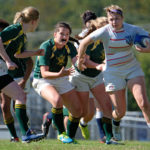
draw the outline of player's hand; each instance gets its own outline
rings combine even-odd
[[[67,76],[71,75],[74,71],[74,68],[72,67],[68,69],[65,69],[63,66],[62,68],[59,72],[59,75],[60,77]]]
[[[13,62],[11,60],[10,62],[6,62],[6,63],[8,70],[13,70],[19,67]]]
[[[45,53],[44,49],[38,49],[36,52],[36,56],[44,56],[45,54]]]
[[[135,45],[136,50],[140,52],[149,53],[150,53],[150,44],[147,40],[146,43],[146,47],[142,47],[139,45]]]
[[[84,65],[85,61],[85,58],[80,58],[82,59],[78,59],[77,62],[77,66],[79,70],[83,71],[87,68],[85,64]]]
[[[23,90],[25,87],[26,81],[23,79],[21,81],[20,80],[18,84]]]
[[[105,64],[103,63],[96,66],[96,68],[97,70],[102,71],[104,70]]]

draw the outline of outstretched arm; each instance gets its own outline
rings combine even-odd
[[[35,51],[25,51],[21,53],[16,53],[14,56],[17,58],[25,58],[35,56],[44,56],[45,52],[44,54],[44,49],[39,49]]]

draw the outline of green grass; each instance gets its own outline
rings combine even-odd
[[[49,140],[44,140],[37,142],[33,142],[28,144],[24,144],[20,142],[21,143],[12,143],[7,140],[0,140],[0,150],[150,150],[150,142],[146,142],[130,141],[125,141],[120,143],[123,145],[109,145],[101,144],[97,141],[92,141],[78,140],[78,144],[63,144],[57,140],[51,140],[47,139]]]

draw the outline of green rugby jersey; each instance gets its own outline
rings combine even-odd
[[[90,56],[90,60],[96,63],[100,64],[104,61],[105,57],[103,45],[99,40],[97,41],[96,41],[88,46],[86,52],[86,54]],[[77,71],[78,70],[81,74],[83,74],[89,77],[95,77],[102,71],[97,70],[94,68],[88,68],[83,71],[79,71],[77,67],[75,67]]]
[[[14,70],[8,70],[8,74],[14,78],[16,78],[23,77],[26,69],[26,62],[28,58],[22,59],[15,58],[14,55],[15,53],[19,53],[18,54],[24,51],[25,49],[27,39],[25,34],[23,33],[22,26],[20,23],[16,23],[18,24],[14,24],[7,27],[1,32],[0,31],[0,35],[1,37],[6,51],[11,60],[16,64],[17,64],[18,68],[17,68]],[[1,56],[0,59],[2,59]]]
[[[14,55],[14,54],[18,53],[18,54],[24,51],[25,47],[25,44],[27,40],[26,36],[23,32],[22,27],[23,26],[20,23],[14,24],[7,27],[1,32],[0,31],[0,35],[2,39],[2,41],[4,45],[6,51],[11,60],[13,61]],[[0,59],[2,59],[1,56]]]
[[[73,44],[69,42],[61,49],[57,49],[56,45],[55,44],[54,39],[49,39],[41,44],[40,49],[44,49],[45,51],[45,55],[43,56],[37,56],[36,58],[36,62],[34,72],[34,78],[42,78],[40,70],[40,66],[49,66],[49,71],[52,72],[59,72],[63,66],[66,67],[68,60],[68,56],[70,56],[72,58],[76,56],[77,54],[76,48],[75,48]]]

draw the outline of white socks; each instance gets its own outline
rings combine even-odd
[[[96,111],[96,116],[95,114],[96,119],[101,118],[103,117],[103,113],[100,111]]]
[[[83,118],[81,118],[80,121],[81,125],[86,126],[88,124],[84,122]]]

